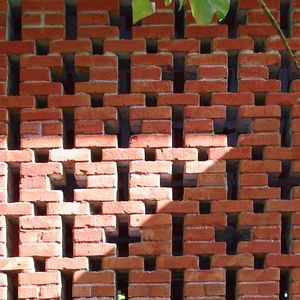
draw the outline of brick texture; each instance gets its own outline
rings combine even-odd
[[[189,5],[175,15],[176,1],[166,8],[163,0],[155,0],[158,12],[132,27],[130,1],[112,0],[30,0],[16,1],[0,0],[0,300],[33,299],[114,300],[119,293],[132,300],[265,300],[300,299],[300,80],[271,24],[256,0],[232,1],[231,11],[225,21],[202,27],[195,25]],[[268,7],[280,23],[293,51],[300,51],[300,1],[266,0]]]

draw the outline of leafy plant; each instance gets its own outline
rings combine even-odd
[[[180,4],[179,10],[189,1],[191,8],[192,14],[198,25],[206,25],[210,23],[214,15],[216,15],[219,21],[225,18],[229,10],[230,4],[230,0],[179,0]],[[133,20],[134,25],[140,20],[154,13],[155,11],[155,3],[148,0],[132,0]],[[164,2],[166,6],[170,5],[172,2],[172,0],[165,0]]]

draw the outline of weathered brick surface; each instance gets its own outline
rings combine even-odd
[[[259,300],[300,299],[300,111],[299,107],[300,81],[295,69],[288,60],[281,42],[257,0],[234,0],[230,16],[223,22],[200,27],[195,25],[189,5],[175,16],[176,1],[166,8],[163,0],[155,0],[157,12],[141,21],[139,25],[131,26],[131,13],[124,0],[80,0],[74,1],[50,0],[30,0],[16,1],[0,0],[0,300],[31,299],[91,299],[114,300],[119,292],[132,300],[220,300],[224,299]],[[299,51],[300,25],[300,1],[264,0],[286,34],[292,51]]]

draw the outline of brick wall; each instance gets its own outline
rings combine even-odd
[[[16,1],[0,0],[0,300],[33,299],[91,299],[114,300],[119,292],[132,300],[267,300],[300,300],[300,111],[298,101],[300,94],[300,76],[289,61],[283,47],[272,26],[255,0],[232,0],[230,14],[222,24],[213,23],[209,26],[196,27],[189,6],[174,15],[178,2],[165,8],[162,0],[156,0],[158,12],[132,27],[130,1],[108,0],[28,0]],[[267,4],[281,25],[293,51],[300,51],[300,1],[267,0]]]

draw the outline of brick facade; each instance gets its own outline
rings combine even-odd
[[[255,0],[232,0],[230,14],[223,23],[200,27],[195,24],[188,6],[176,15],[177,3],[165,8],[162,0],[156,0],[157,13],[145,19],[137,26],[131,26],[130,1],[108,0],[26,0],[16,1],[0,0],[0,300],[33,299],[91,299],[114,300],[119,291],[131,300],[283,300],[300,300],[300,105],[300,76],[289,61],[283,47],[272,26]],[[300,51],[300,1],[265,0],[282,27],[293,51]]]

